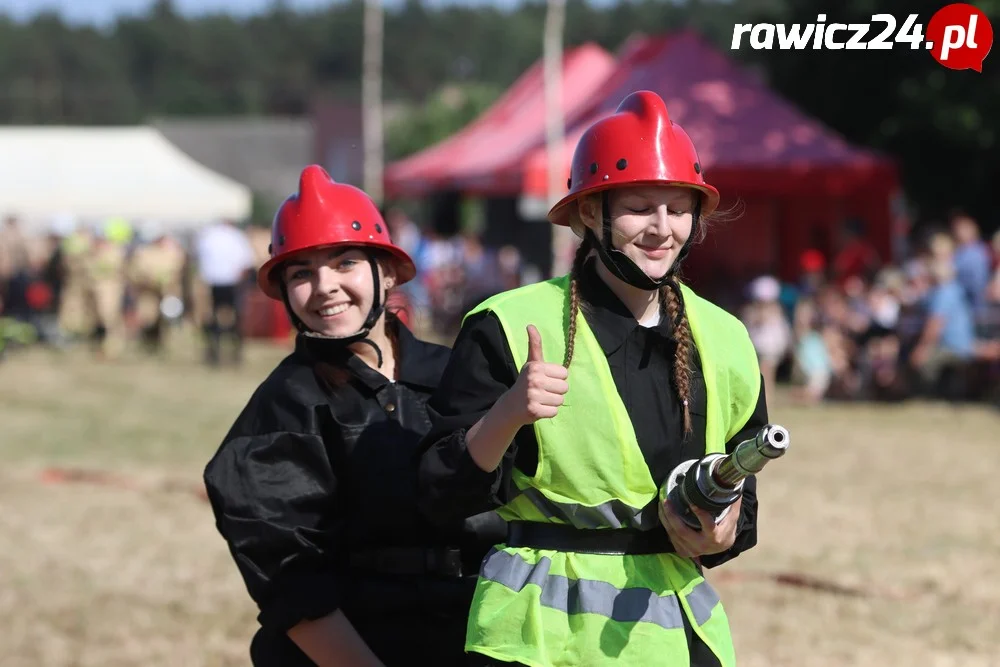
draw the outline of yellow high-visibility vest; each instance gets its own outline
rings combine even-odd
[[[726,667],[736,664],[727,616],[716,592],[701,575],[693,560],[673,554],[625,555],[590,554],[497,545],[484,560],[470,613],[466,650],[535,667],[627,665],[689,665],[688,650],[682,615]],[[508,520],[560,523],[586,528],[663,530],[657,518],[658,489],[664,480],[653,480],[638,444],[631,421],[615,385],[605,355],[582,313],[578,316],[574,351],[565,403],[555,418],[535,421],[539,460],[533,477],[515,469],[512,480],[520,492],[499,511]],[[733,316],[682,286],[686,312],[701,361],[707,393],[706,453],[724,452],[726,443],[742,429],[755,410],[760,390],[760,374],[755,351],[743,324]],[[527,324],[539,329],[546,359],[564,359],[570,278],[565,276],[493,296],[468,314],[489,310],[499,319],[518,370],[528,358]]]

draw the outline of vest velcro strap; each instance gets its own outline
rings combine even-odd
[[[513,548],[522,547],[580,553],[615,555],[631,555],[672,553],[676,551],[666,532],[660,526],[647,531],[632,529],[582,529],[567,525],[520,521],[511,521],[508,526],[507,546]]]

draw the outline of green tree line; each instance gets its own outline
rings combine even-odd
[[[44,13],[23,24],[0,16],[0,124],[115,124],[140,122],[154,116],[305,115],[318,97],[360,98],[363,0],[346,0],[312,12],[295,13],[278,0],[263,14],[243,19],[222,15],[184,17],[169,0],[159,0],[146,16],[123,18],[105,29],[68,25],[55,14]],[[989,192],[1000,176],[1000,59],[987,57],[982,73],[942,69],[926,51],[901,43],[889,51],[729,50],[734,23],[814,22],[824,12],[828,22],[870,22],[872,13],[891,13],[901,21],[914,12],[923,25],[944,2],[927,0],[628,0],[596,7],[583,0],[567,0],[566,44],[594,41],[614,52],[636,31],[651,34],[694,27],[731,56],[755,67],[776,90],[856,143],[882,150],[901,158],[908,193],[924,217],[939,215],[958,204],[985,218],[997,217]],[[529,0],[512,8],[427,5],[420,0],[409,0],[386,10],[384,91],[387,101],[411,106],[398,127],[390,131],[390,158],[411,152],[454,131],[487,105],[541,55],[545,3]],[[467,91],[462,104],[445,104],[438,93],[445,87]],[[976,2],[998,24],[1000,0]]]

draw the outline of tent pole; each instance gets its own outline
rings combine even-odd
[[[365,0],[362,78],[363,181],[363,188],[380,207],[383,202],[383,136],[382,83],[384,14],[381,0]]]
[[[565,191],[566,176],[562,159],[564,134],[562,106],[562,63],[565,16],[565,0],[547,0],[547,6],[543,44],[547,158],[548,186],[547,191],[549,208],[553,205]],[[559,276],[569,271],[570,254],[574,236],[568,228],[552,225],[552,276]]]

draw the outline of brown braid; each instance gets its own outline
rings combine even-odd
[[[682,402],[685,437],[692,430],[690,411],[691,389],[691,377],[692,373],[690,363],[693,345],[692,335],[686,312],[683,308],[679,291],[679,285],[675,288],[669,285],[665,285],[660,289],[661,303],[661,312],[669,318],[673,326],[673,335],[676,345],[673,374],[675,387],[678,397]],[[678,323],[678,315],[682,316]]]
[[[564,366],[568,369],[573,357],[577,320],[580,304],[578,281],[579,277],[583,270],[585,261],[592,247],[589,234],[587,234],[578,246],[571,269],[570,280],[570,297],[566,346]]]

